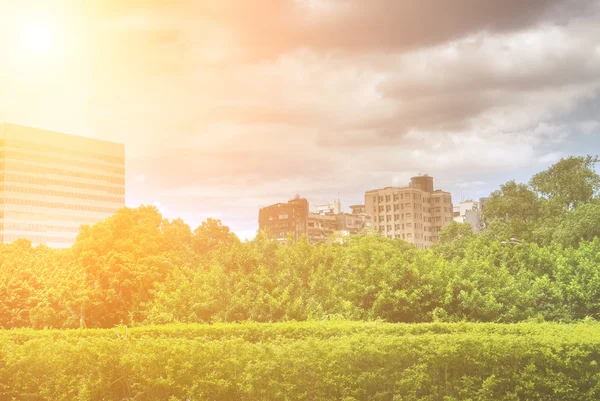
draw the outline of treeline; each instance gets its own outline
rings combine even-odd
[[[0,399],[41,401],[100,400],[224,400],[337,400],[352,401],[367,400],[392,401],[471,400],[490,401],[511,400],[594,401],[600,399],[600,328],[598,324],[583,323],[578,325],[538,324],[501,325],[495,324],[464,324],[393,325],[380,323],[313,322],[309,323],[218,325],[182,325],[102,330],[15,330],[0,332]]]
[[[490,224],[488,235],[492,237],[513,237],[543,245],[558,244],[565,246],[576,246],[582,241],[588,241],[600,235],[600,201],[598,194],[600,187],[600,176],[594,169],[599,160],[597,156],[564,158],[548,169],[533,176],[527,184],[509,181],[492,194],[492,198],[484,210],[486,219]]]
[[[517,184],[519,196],[525,194],[526,202],[508,190],[510,183],[493,195],[485,214],[491,228],[475,236],[468,225],[450,224],[441,233],[441,243],[428,250],[418,250],[408,243],[369,233],[347,238],[341,243],[310,244],[305,240],[283,244],[269,241],[267,235],[260,233],[254,240],[242,242],[217,220],[209,219],[193,231],[180,220],[165,220],[154,207],[124,208],[112,217],[91,227],[84,227],[73,248],[65,250],[54,250],[41,246],[33,248],[26,240],[0,246],[0,327],[56,328],[175,323],[256,321],[270,322],[337,319],[382,320],[390,322],[517,322],[529,320],[567,322],[600,317],[600,220],[596,223],[598,176],[593,170],[596,158],[568,158],[534,177],[531,186]],[[555,188],[548,184],[541,185],[539,176],[562,183]],[[541,216],[526,220],[528,207]],[[550,210],[556,211],[551,221],[543,217]]]

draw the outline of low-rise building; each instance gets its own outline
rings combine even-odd
[[[308,221],[309,205],[306,199],[297,195],[286,203],[278,203],[265,207],[259,209],[259,230],[263,230],[267,231],[272,239],[280,241],[285,241],[291,234],[294,240],[300,239],[302,235],[306,235],[308,231]]]
[[[460,223],[465,223],[465,217],[468,211],[477,210],[479,207],[479,203],[475,201],[471,200],[465,200],[467,201],[462,201],[457,205],[453,206],[453,221]]]
[[[309,204],[307,200],[298,195],[286,203],[278,203],[259,209],[259,229],[268,232],[271,239],[285,242],[290,236],[295,240],[299,240],[304,234],[311,243],[327,241],[335,234],[339,237],[358,234],[366,228],[372,227],[370,216],[363,213],[364,205],[352,207],[353,213],[343,213],[339,199],[331,203],[313,205],[312,211],[309,210]]]
[[[461,202],[460,204],[454,207],[453,217],[455,222],[462,223],[467,223],[471,225],[473,229],[473,232],[479,232],[486,228],[486,225],[483,218],[483,211],[485,204],[490,198],[481,198],[478,202],[470,200]]]
[[[316,205],[314,212],[309,213],[308,222],[308,240],[313,243],[328,240],[335,234],[339,234],[339,236],[355,235],[361,232],[366,228],[371,227],[371,221],[368,215],[355,213],[348,213],[341,212],[342,208],[339,200],[327,205],[331,205],[330,209],[324,209],[319,206],[323,205]],[[364,206],[361,207],[364,211]],[[357,209],[352,209],[353,212]]]

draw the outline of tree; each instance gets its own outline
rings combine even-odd
[[[206,221],[202,222],[200,226],[195,229],[193,234],[192,241],[193,247],[196,252],[203,255],[215,250],[220,246],[224,246],[228,247],[240,242],[235,234],[231,232],[229,227],[223,225],[221,221],[216,219],[208,218]]]
[[[493,192],[491,198],[486,205],[483,212],[485,220],[489,222],[498,221],[502,221],[506,223],[506,231],[512,236],[521,239],[531,240],[533,231],[542,213],[540,200],[535,192],[530,189],[526,184],[517,184],[514,180],[503,184],[499,190]]]
[[[151,298],[156,282],[162,282],[175,265],[168,259],[173,254],[171,247],[179,246],[181,238],[185,239],[187,230],[178,223],[170,223],[164,220],[155,207],[142,206],[136,209],[124,208],[108,219],[93,226],[84,226],[73,247],[75,263],[69,267],[73,288],[72,299],[68,300],[73,314],[78,314],[82,326],[91,326],[109,327],[124,322],[128,324],[139,311],[140,307]],[[165,233],[174,236],[167,240]]]
[[[600,237],[600,203],[590,203],[581,205],[575,210],[569,212],[558,228],[553,232],[553,241],[564,246],[577,246],[583,241],[590,241],[597,237]]]
[[[546,170],[537,174],[531,179],[530,184],[533,189],[543,197],[553,202],[556,202],[569,210],[573,209],[582,204],[588,203],[592,201],[600,189],[600,175],[595,172],[594,167],[599,161],[598,156],[589,156],[582,157],[573,157],[564,158]]]
[[[439,238],[441,244],[447,243],[451,243],[462,240],[468,238],[473,237],[474,233],[471,224],[467,223],[460,223],[453,221],[448,224],[441,230]]]

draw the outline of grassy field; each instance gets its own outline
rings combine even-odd
[[[179,325],[97,330],[0,330],[0,400],[363,400],[600,400],[600,325],[592,323],[571,325],[526,323],[510,325],[465,323],[453,324],[417,324],[413,325],[332,321],[328,322],[258,324]]]

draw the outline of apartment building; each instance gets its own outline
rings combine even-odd
[[[307,235],[309,242],[314,243],[325,241],[330,239],[332,235],[339,234],[342,236],[355,235],[372,226],[370,217],[364,214],[350,213],[346,213],[342,212],[341,204],[339,200],[331,204],[335,206],[328,210],[324,210],[317,205],[314,211],[308,214],[308,231]]]
[[[394,239],[403,239],[421,249],[427,248],[439,240],[439,233],[444,226],[453,220],[453,210],[451,193],[440,190],[434,190],[433,177],[425,175],[412,178],[408,186],[402,187],[389,187],[367,191],[365,195],[365,211],[372,219],[374,229],[381,234]]]
[[[365,228],[372,226],[370,217],[364,214],[356,214],[344,213],[339,200],[324,204],[314,204],[310,210],[308,200],[297,195],[286,203],[278,203],[268,206],[259,209],[259,230],[266,230],[272,240],[285,241],[291,236],[295,241],[305,234],[309,242],[315,243],[329,240],[333,234],[348,235],[358,234]]]
[[[328,240],[332,235],[340,230],[339,227],[338,215],[331,212],[311,212],[308,216],[308,225],[307,238],[311,244]]]
[[[44,245],[57,248],[69,247],[73,244],[82,224],[94,224],[109,217],[125,205],[124,146],[120,144],[5,123],[0,123],[0,242],[9,243],[22,238],[30,240],[33,245]]]
[[[294,240],[298,240],[303,235],[307,234],[309,206],[306,199],[297,195],[286,203],[278,203],[265,207],[259,209],[259,230],[267,230],[272,240],[285,241],[291,233]]]

